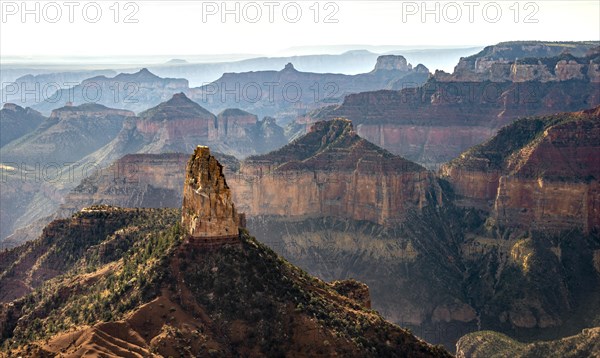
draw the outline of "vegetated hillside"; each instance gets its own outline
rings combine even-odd
[[[332,286],[313,277],[279,257],[244,231],[239,237],[239,244],[205,248],[184,245],[179,226],[180,211],[164,209],[123,209],[101,206],[78,212],[72,219],[53,222],[39,240],[2,254],[2,279],[24,280],[32,285],[32,291],[1,307],[0,318],[4,355],[42,356],[46,354],[129,356],[265,356],[291,355],[296,356],[392,356],[413,357],[450,356],[443,349],[430,346],[399,327],[386,322],[377,313],[362,306],[363,301],[342,296],[339,282]],[[27,281],[29,277],[38,277],[51,268],[56,272],[44,275],[45,281]]]
[[[526,358],[547,357],[551,358],[582,357],[596,357],[600,356],[600,328],[594,328],[585,329],[579,334],[552,341],[544,341],[526,344],[516,341],[505,335],[491,331],[476,332],[461,338],[457,345],[457,358],[478,358],[513,357]]]

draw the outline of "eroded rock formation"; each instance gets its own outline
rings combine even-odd
[[[183,194],[182,225],[185,233],[189,235],[191,240],[198,238],[224,238],[237,237],[239,234],[240,218],[231,199],[231,192],[226,182],[223,172],[223,167],[211,153],[208,147],[198,146],[187,164]]]
[[[267,120],[259,121],[256,115],[237,109],[227,109],[216,116],[195,102],[191,100],[183,93],[177,93],[169,100],[155,107],[141,113],[130,130],[123,134],[116,146],[127,146],[135,138],[141,136],[143,140],[137,152],[150,153],[161,153],[167,151],[190,152],[199,144],[210,146],[214,150],[241,158],[245,158],[249,155],[262,153],[277,148],[286,143],[283,129],[273,121]]]
[[[488,47],[479,53],[466,58],[462,58],[452,74],[437,71],[422,87],[413,88],[404,76],[398,83],[387,87],[396,91],[383,90],[348,94],[341,105],[322,107],[297,118],[286,130],[290,138],[297,138],[309,129],[312,122],[342,117],[352,120],[359,135],[384,149],[432,169],[454,158],[465,150],[489,139],[502,127],[521,117],[583,110],[600,104],[600,53],[597,42],[564,43],[514,42]],[[381,68],[389,67],[388,61],[382,61]]]
[[[391,71],[395,70],[402,71],[408,71],[412,70],[412,65],[408,64],[406,59],[402,56],[388,55],[378,57],[376,65],[374,71],[383,70]]]

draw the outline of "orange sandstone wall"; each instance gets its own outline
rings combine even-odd
[[[293,217],[330,216],[346,217],[358,220],[367,220],[383,224],[403,222],[409,209],[420,209],[429,203],[427,195],[432,194],[434,200],[441,202],[434,177],[427,171],[383,174],[373,173],[361,173],[350,171],[278,171],[268,172],[263,168],[251,170],[243,165],[242,174],[229,177],[228,181],[232,188],[233,200],[240,211],[250,216],[263,215],[283,215]]]

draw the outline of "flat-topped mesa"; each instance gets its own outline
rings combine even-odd
[[[395,55],[385,55],[377,57],[377,62],[374,71],[382,70],[391,71],[402,71],[406,72],[412,70],[412,65],[407,63],[407,60],[403,56]]]
[[[212,243],[227,242],[238,238],[240,224],[244,225],[244,216],[237,213],[231,198],[231,192],[226,182],[223,172],[223,167],[210,152],[209,148],[204,146],[198,146],[187,164],[183,195],[182,222],[183,229],[191,243]]]

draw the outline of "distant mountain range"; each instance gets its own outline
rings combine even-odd
[[[186,78],[194,88],[218,79],[225,72],[243,72],[263,70],[276,70],[291,62],[295,64],[300,71],[320,73],[333,73],[356,74],[368,72],[379,55],[404,55],[411,63],[423,63],[433,70],[440,69],[448,71],[454,66],[460,57],[465,57],[480,51],[482,47],[475,46],[453,47],[449,48],[443,47],[434,48],[407,46],[394,46],[344,45],[313,48],[292,48],[270,56],[251,54],[233,54],[182,56],[178,55],[168,56],[154,56],[148,59],[142,56],[121,58],[109,57],[89,58],[85,57],[73,58],[44,59],[34,62],[29,58],[3,57],[3,70],[0,78],[2,83],[13,82],[19,77],[27,75],[50,75],[67,71],[72,72],[83,72],[92,69],[119,72],[134,72],[143,66],[162,77]],[[170,60],[184,60],[184,63]],[[52,78],[49,82],[59,82]]]
[[[190,89],[189,94],[192,99],[215,112],[228,108],[237,107],[264,116],[272,116],[283,124],[313,109],[341,102],[346,95],[375,89],[420,87],[429,77],[429,70],[421,64],[414,67],[401,56],[386,55],[378,57],[374,69],[367,73],[352,75],[325,73],[311,73],[297,71],[292,63],[288,63],[281,71],[261,71],[242,73],[226,73],[218,80],[199,88]]]
[[[22,106],[31,106],[50,98],[59,88],[67,89],[81,83],[84,79],[100,76],[115,76],[117,73],[111,70],[95,70],[89,71],[55,72],[39,74],[28,74],[15,79],[9,78],[3,78],[1,83],[0,94],[0,102],[5,103],[16,103]],[[55,105],[59,106],[69,99],[66,97],[60,101],[56,100]],[[3,72],[5,71],[3,66]],[[37,73],[37,71],[32,72]]]
[[[93,102],[113,108],[121,108],[139,112],[165,101],[175,93],[184,92],[192,99],[211,111],[216,113],[228,108],[239,108],[256,114],[261,117],[270,116],[284,123],[313,109],[334,103],[340,103],[346,94],[378,89],[415,87],[424,83],[429,77],[429,70],[421,64],[414,68],[401,56],[379,56],[372,72],[355,75],[345,75],[337,73],[313,73],[297,71],[291,63],[286,64],[282,71],[257,71],[238,73],[225,73],[218,80],[197,88],[190,88],[188,81],[184,79],[164,78],[157,76],[145,68],[135,73],[122,73],[113,77],[99,76],[86,79],[74,87],[47,94],[48,99],[32,104],[32,108],[48,114],[60,104],[67,102],[76,105]]]

